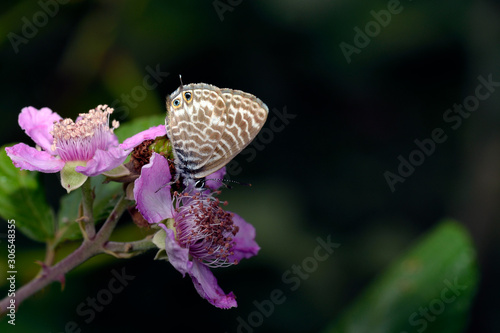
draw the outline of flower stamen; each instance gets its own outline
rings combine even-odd
[[[233,223],[233,213],[226,212],[221,208],[219,199],[213,197],[213,193],[209,194],[196,193],[192,195],[184,193],[176,196],[177,214],[174,225],[176,231],[177,239],[180,245],[188,249],[192,257],[211,267],[223,267],[238,263],[236,261],[230,262],[229,257],[234,254],[234,237],[240,228]]]
[[[52,151],[56,151],[63,161],[87,161],[93,158],[97,149],[106,150],[109,142],[109,136],[113,134],[113,130],[119,126],[119,122],[115,120],[112,121],[112,128],[109,127],[109,116],[113,113],[114,109],[104,105],[98,105],[95,109],[91,109],[88,113],[81,113],[75,123],[72,119],[67,118],[54,123],[52,131],[50,133],[53,137]]]

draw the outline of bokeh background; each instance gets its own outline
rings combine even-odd
[[[477,293],[465,317],[464,332],[500,332],[498,290],[500,250],[500,91],[493,91],[455,130],[442,118],[446,111],[475,93],[479,76],[500,82],[500,4],[496,1],[400,1],[398,13],[366,42],[346,58],[340,43],[355,45],[356,28],[363,29],[374,17],[371,11],[387,10],[391,1],[303,1],[297,0],[235,1],[27,1],[0,3],[0,59],[1,99],[0,143],[31,142],[16,123],[22,106],[48,107],[65,117],[74,117],[101,103],[115,106],[114,118],[124,124],[140,117],[165,115],[164,98],[179,86],[179,73],[185,83],[201,82],[248,91],[264,101],[271,111],[269,118],[282,125],[261,138],[254,150],[235,158],[241,171],[230,178],[253,184],[252,188],[237,186],[222,193],[230,208],[255,225],[261,250],[258,256],[236,266],[214,271],[223,289],[237,294],[239,308],[219,311],[197,295],[189,278],[183,278],[168,263],[153,261],[153,252],[126,261],[102,256],[91,259],[66,276],[65,290],[55,283],[21,305],[14,327],[1,322],[2,331],[35,332],[65,332],[67,323],[74,321],[83,332],[140,332],[158,325],[166,332],[209,330],[216,332],[237,332],[240,318],[246,318],[257,308],[253,302],[267,300],[274,289],[283,290],[287,301],[277,306],[254,332],[320,332],[337,319],[376,277],[442,219],[450,216],[461,222],[471,235],[477,254],[480,276]],[[448,138],[403,182],[398,182],[392,192],[383,174],[387,171],[397,173],[399,154],[406,158],[417,148],[414,140],[428,139],[435,128],[443,128]],[[87,324],[76,312],[77,306],[106,287],[114,271],[124,269],[136,278]],[[329,237],[341,246],[292,291],[281,276],[313,254],[318,237]],[[34,261],[43,258],[44,245],[17,234],[18,281],[25,283],[38,271]],[[50,203],[57,209],[62,192],[56,175],[41,175]],[[118,231],[124,238],[139,239],[144,233],[124,218]],[[162,72],[153,88],[144,89],[144,79],[153,68]],[[0,245],[2,267],[6,256],[5,240]],[[78,244],[64,244],[61,256]],[[26,22],[38,22],[33,32]],[[0,223],[0,233],[6,233],[6,223]],[[1,279],[2,297],[7,286]]]

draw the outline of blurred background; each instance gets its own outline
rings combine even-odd
[[[320,332],[337,319],[379,275],[443,218],[457,218],[470,234],[477,254],[480,278],[471,308],[466,311],[463,332],[500,332],[498,290],[500,250],[500,90],[500,4],[496,1],[324,1],[320,0],[214,1],[110,1],[24,0],[0,4],[1,144],[31,141],[16,124],[18,115],[23,106],[46,107],[71,119],[101,103],[115,107],[113,118],[124,124],[140,117],[165,117],[165,97],[179,86],[179,73],[185,83],[203,82],[253,93],[265,102],[271,111],[263,135],[234,161],[231,179],[252,183],[253,187],[236,186],[220,195],[230,203],[228,207],[256,226],[260,255],[229,268],[213,270],[223,290],[235,292],[239,307],[220,311],[198,296],[189,278],[184,278],[167,263],[153,261],[153,251],[128,261],[101,256],[91,259],[67,275],[64,292],[55,283],[22,304],[14,327],[1,322],[2,331],[49,332],[74,332],[71,321],[83,332],[137,332],[159,324],[167,331],[211,329],[216,332]],[[107,286],[115,271],[123,270],[136,278],[88,323],[76,311],[78,306]],[[38,266],[32,262],[44,258],[44,245],[17,234],[18,284],[24,284],[36,274]],[[282,276],[315,254],[319,238],[340,244],[333,254],[303,277],[288,283]],[[57,209],[63,192],[56,175],[41,175],[49,202]],[[285,301],[263,316],[255,315],[257,304],[269,299],[274,290],[282,291]],[[414,140],[429,142],[437,128],[444,132],[431,154],[412,153],[420,148]],[[124,218],[118,231],[125,239],[140,239],[144,233]],[[417,165],[411,173],[399,165],[411,157]],[[6,252],[5,239],[0,245],[2,267]],[[1,289],[3,298],[7,286],[3,277]],[[78,243],[65,245],[66,254]],[[0,233],[6,233],[6,224],[1,222]]]

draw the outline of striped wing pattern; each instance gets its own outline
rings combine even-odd
[[[226,165],[230,161],[247,146],[248,146],[259,132],[267,119],[268,109],[264,103],[254,96],[239,90],[225,89],[220,89],[225,102],[226,108],[226,126],[221,138],[212,156],[204,167],[204,174],[197,178],[200,178],[212,173]]]
[[[184,85],[171,94],[167,99],[167,111],[166,126],[167,134],[172,144],[178,173],[186,179],[198,179],[203,178],[223,167],[252,141],[258,133],[267,119],[268,109],[266,105],[253,95],[237,90],[221,89],[209,84],[200,83]],[[180,101],[179,105],[173,106],[176,99]]]

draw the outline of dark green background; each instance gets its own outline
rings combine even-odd
[[[250,153],[236,158],[243,171],[230,178],[254,184],[251,188],[237,186],[220,196],[229,201],[229,207],[257,227],[257,240],[262,248],[258,256],[231,268],[213,270],[224,290],[236,293],[240,307],[227,311],[214,308],[197,295],[189,278],[183,279],[168,263],[152,261],[153,252],[127,261],[98,256],[68,275],[64,293],[56,283],[22,305],[16,319],[32,332],[64,332],[66,322],[75,321],[84,332],[140,332],[160,323],[169,332],[209,329],[219,332],[236,332],[238,317],[247,318],[256,308],[252,302],[266,300],[275,288],[284,291],[285,299],[255,332],[318,332],[338,317],[364,288],[409,246],[444,217],[457,218],[471,234],[478,253],[481,277],[478,293],[467,318],[466,332],[500,332],[498,289],[500,178],[500,91],[495,91],[455,130],[442,118],[445,111],[474,93],[480,75],[500,82],[500,4],[496,1],[401,1],[400,10],[348,63],[339,46],[342,41],[353,45],[357,27],[362,28],[375,18],[369,13],[387,9],[387,1],[238,1],[220,17],[211,1],[73,1],[60,7],[16,53],[8,36],[23,35],[23,26],[43,9],[36,1],[26,1],[0,4],[0,75],[1,79],[0,120],[0,143],[31,142],[16,123],[22,106],[49,107],[64,117],[73,117],[101,103],[115,105],[114,117],[124,124],[141,116],[163,115],[165,96],[178,88],[181,73],[184,83],[201,82],[252,92],[273,109],[296,116],[262,146],[251,161],[246,160]],[[387,171],[397,173],[399,154],[406,158],[417,148],[414,141],[428,139],[435,128],[442,128],[448,138],[392,193],[383,175]],[[135,278],[89,325],[74,310],[88,297],[94,297],[123,266]],[[313,255],[317,237],[328,237],[342,245],[293,291],[281,278],[287,270]],[[26,283],[36,272],[35,260],[43,258],[44,246],[18,235],[19,280]],[[149,66],[171,74],[132,106],[122,96],[139,90]],[[63,192],[56,175],[42,175],[50,202],[56,207]],[[123,238],[136,239],[144,235],[123,219]],[[267,128],[276,116],[271,111]]]

